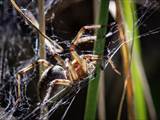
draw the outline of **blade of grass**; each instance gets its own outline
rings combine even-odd
[[[140,72],[143,77],[144,78],[140,80],[142,80],[142,86],[144,90],[145,99],[147,103],[147,107],[150,109],[148,109],[150,116],[151,119],[156,119],[157,117],[153,102],[151,95],[150,89],[148,84],[147,81],[146,74],[145,76],[144,70],[142,65],[141,60],[137,63],[141,63],[138,65],[140,67],[138,68]],[[124,86],[122,96],[120,103],[118,114],[118,115],[117,119],[119,120],[121,117],[121,113],[123,105],[124,100],[125,98],[126,88],[128,83],[127,82],[129,81],[125,81],[124,84]],[[118,23],[118,24],[122,25],[122,21]],[[119,8],[118,12],[122,11],[120,9]],[[120,5],[116,5],[117,7]],[[117,0],[118,2],[120,1],[118,0]],[[113,13],[112,13],[113,15],[115,14]],[[112,10],[111,12],[113,12]],[[121,37],[120,39],[122,39]]]
[[[136,26],[132,26],[134,27],[133,31],[134,33],[133,40],[134,44],[133,49],[133,58],[131,66],[132,76],[133,80],[135,80],[134,89],[136,94],[140,93],[141,96],[136,98],[135,100],[135,104],[138,103],[138,101],[142,102],[141,105],[141,108],[139,108],[140,106],[137,104],[137,109],[139,109],[143,111],[145,116],[143,116],[147,118],[147,112],[146,114],[147,108],[145,107],[148,107],[148,113],[149,111],[150,118],[156,120],[157,118],[156,113],[153,102],[151,95],[150,89],[148,84],[147,79],[145,74],[144,69],[141,58],[141,50],[140,45],[139,32]],[[135,24],[137,20],[137,17],[136,12],[134,15],[134,11],[136,11],[136,7],[135,6],[133,2],[133,5],[132,10],[134,22]],[[141,115],[140,113],[136,113],[138,117],[141,117]],[[144,109],[143,107],[144,104]],[[142,92],[139,92],[140,91]]]
[[[122,25],[123,19],[123,12],[121,12],[121,8],[119,0],[116,0],[116,19],[118,27],[119,32],[119,36],[120,40],[119,38],[120,43],[125,43],[121,48],[121,53],[123,65],[124,79],[124,86],[122,96],[120,103],[117,119],[120,120],[121,116],[121,113],[124,100],[125,93],[127,93],[127,97],[128,113],[128,118],[129,120],[134,119],[134,115],[133,102],[133,94],[132,81],[131,76],[129,58],[130,60],[129,48],[126,42],[128,39],[126,35],[125,37],[125,31],[124,27],[125,23],[123,24]]]
[[[154,111],[154,109],[150,93],[148,85],[146,79],[146,77],[144,77],[144,70],[142,66],[141,58],[141,54],[140,45],[138,37],[138,30],[134,23],[137,21],[136,11],[134,3],[134,1],[128,0],[122,0],[121,3],[121,7],[123,14],[121,15],[123,15],[125,30],[126,39],[128,40],[132,40],[132,44],[133,45],[129,46],[131,50],[131,70],[133,89],[134,101],[135,115],[135,119],[147,119],[147,113],[145,101],[151,101],[151,103],[146,103],[150,105],[153,111]],[[149,114],[151,114],[152,118],[155,118],[155,112],[153,112]]]
[[[97,103],[98,93],[99,80],[100,76],[102,60],[100,60],[97,62],[96,69],[96,74],[95,79],[89,82],[89,84],[88,88],[86,104],[85,113],[84,119],[87,120],[95,120],[96,116]],[[106,32],[106,28],[105,27],[100,29],[99,29],[96,34],[97,34],[97,39],[94,45],[94,50],[95,54],[99,55],[100,58],[103,58],[105,38],[104,37]],[[97,22],[95,23],[102,25],[106,25],[108,21],[108,7],[109,1],[107,0],[101,0],[100,3],[99,17],[97,18]]]
[[[147,106],[150,116],[151,119],[157,119],[156,114],[152,99],[150,89],[147,80],[144,70],[141,58],[141,50],[140,45],[139,32],[136,26],[132,26],[134,27],[133,32],[134,32],[133,39],[134,44],[133,49],[133,59],[131,63],[132,79],[133,77],[134,91],[136,95],[137,93],[137,96],[134,103],[136,104],[135,109],[137,117],[137,119],[141,118],[141,117],[145,119],[146,117],[147,119]],[[133,16],[134,22],[135,23],[137,21],[137,17],[136,12]],[[133,11],[136,11],[136,8],[133,2],[132,11],[132,13],[134,13]],[[138,109],[139,111],[136,110]],[[143,113],[142,115],[140,114]]]

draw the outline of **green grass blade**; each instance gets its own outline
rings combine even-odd
[[[100,60],[99,60],[96,66],[96,75],[95,79],[90,81],[89,84],[88,88],[86,104],[85,113],[84,119],[87,120],[95,120],[96,114],[97,105],[98,91],[99,81],[101,68],[100,67],[102,61]],[[99,55],[102,58],[103,57],[105,41],[105,36],[104,38],[106,31],[106,27],[104,27],[100,29],[97,32],[97,39],[95,43],[94,48],[95,54]],[[107,24],[108,20],[108,7],[109,1],[107,0],[101,0],[100,4],[99,17],[97,20],[96,24],[105,25]]]
[[[146,106],[145,101],[144,87],[142,82],[144,78],[143,79],[143,74],[141,70],[143,69],[141,61],[141,53],[139,39],[138,34],[138,30],[136,25],[135,27],[136,20],[137,22],[137,17],[135,11],[136,11],[135,6],[133,1],[129,0],[122,0],[121,2],[123,14],[124,21],[125,27],[125,31],[127,40],[131,40],[133,45],[133,48],[130,49],[133,49],[133,54],[131,53],[132,58],[131,63],[131,71],[133,87],[134,104],[135,110],[135,118],[138,119],[142,119],[146,120],[147,118]]]

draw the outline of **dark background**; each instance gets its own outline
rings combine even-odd
[[[14,87],[10,85],[15,83],[11,80],[13,79],[8,79],[16,73],[18,69],[23,67],[23,66],[31,61],[35,56],[34,49],[33,51],[35,41],[32,28],[24,24],[23,18],[18,15],[15,10],[13,10],[8,0],[0,0],[0,42],[1,40],[0,47],[0,84],[1,106],[3,107],[7,106],[8,102],[6,99],[9,94],[8,91],[14,90]],[[159,93],[160,79],[159,75],[160,67],[160,56],[159,52],[160,46],[160,36],[159,31],[160,23],[159,25],[160,17],[160,7],[157,1],[157,7],[153,7],[153,3],[151,8],[149,5],[153,1],[148,1],[148,4],[137,4],[138,12],[138,19],[146,10],[148,11],[142,20],[144,23],[140,27],[140,35],[157,28],[157,33],[148,35],[141,38],[142,59],[150,88],[151,88],[152,97],[154,102],[158,117],[160,120],[160,97]],[[54,20],[48,20],[46,29],[49,36],[54,34],[64,40],[68,41],[72,40],[80,28],[85,25],[92,24],[93,22],[93,4],[92,0],[73,0],[70,2],[61,2],[60,4],[56,4],[54,8],[50,9],[48,12],[47,17],[50,17],[50,15],[54,10],[56,16]],[[118,107],[122,89],[123,83],[119,80],[119,76],[116,75],[111,69],[112,68],[107,68],[106,73],[107,78],[106,85],[106,115],[108,119],[115,119],[117,115]],[[83,88],[79,93],[75,99],[67,114],[66,119],[83,119],[83,115],[85,106],[85,100],[86,92],[87,88]],[[26,0],[17,2],[22,6],[26,7],[26,6],[29,1]],[[63,111],[62,109],[66,108],[66,106],[63,106],[58,109],[55,116],[62,114],[58,110]],[[126,104],[124,104],[123,117],[126,118]],[[110,15],[109,26],[113,21]],[[119,56],[116,56],[117,60],[119,60]]]

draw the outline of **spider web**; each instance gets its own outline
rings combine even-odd
[[[23,88],[23,101],[18,107],[15,105],[16,85],[15,74],[17,70],[15,67],[19,66],[21,63],[23,67],[27,60],[19,60],[18,64],[13,67],[9,67],[9,57],[13,50],[17,52],[14,47],[9,48],[11,49],[6,49],[4,45],[6,41],[5,35],[0,38],[3,41],[0,48],[0,73],[1,81],[0,79],[1,105],[2,107],[0,111],[0,119],[12,120],[13,119],[32,119],[30,118],[38,119],[42,119],[47,116],[48,117],[54,116],[54,115],[59,109],[61,107],[65,109],[62,114],[61,119],[65,119],[66,116],[78,93],[87,86],[89,78],[94,78],[94,75],[90,75],[81,82],[74,86],[77,86],[71,90],[71,92],[65,95],[60,99],[52,106],[50,108],[47,113],[40,117],[40,113],[41,105],[40,103],[33,104],[30,98],[25,94],[26,92]],[[133,24],[135,24],[140,29],[140,33],[139,38],[151,37],[160,32],[160,26],[158,26],[158,24],[152,26],[152,28],[148,28],[148,24],[146,24],[152,17],[153,15],[157,14],[159,15],[158,11],[160,6],[158,2],[156,1],[151,1],[147,0],[142,3],[138,9],[138,13],[139,13],[137,22]],[[104,68],[105,70],[108,66],[108,58],[113,58],[117,55],[120,48],[123,44],[120,44],[117,35],[118,32],[116,23],[112,21],[108,26],[109,29],[104,39],[106,39],[106,47],[104,57],[104,62],[105,66]],[[61,55],[63,58],[70,57],[69,50],[69,48],[71,40],[67,40],[55,34],[54,30],[55,30],[54,26],[50,23],[50,28],[46,28],[50,30],[50,36],[56,40],[56,42],[65,47],[64,51]],[[37,14],[35,9],[36,3],[35,1],[30,1],[27,5],[23,4],[23,9],[25,9],[30,10],[37,18]],[[46,3],[46,14],[52,7],[53,6],[57,5],[62,0],[47,0]],[[28,79],[28,78],[33,79],[34,73],[34,69],[32,72],[24,76],[22,80],[23,84],[22,88],[26,86],[30,83]],[[93,53],[92,48],[92,47],[86,50],[87,49],[85,49],[87,45],[83,48],[81,46],[77,48],[77,53],[82,54]],[[34,44],[33,48],[35,55],[39,54],[37,53],[38,49],[39,49],[37,44],[38,42],[36,38],[37,37],[35,34],[34,39]],[[19,49],[22,50],[18,56],[22,54],[26,53],[27,49],[22,48],[21,45],[17,45]],[[37,60],[35,56],[30,59],[27,63],[31,63],[32,61]],[[93,36],[90,32],[86,32],[88,33],[85,33],[84,37]],[[32,39],[30,38],[22,37],[27,41]],[[1,33],[3,35],[2,30],[4,26],[0,26]],[[141,33],[141,28],[147,28],[142,32]],[[15,46],[13,45],[16,41],[12,41],[11,46]],[[68,33],[68,31],[60,31],[63,33]],[[50,59],[50,54],[48,54],[48,59]],[[89,43],[89,46],[93,44],[94,43]],[[50,99],[46,102],[49,103],[51,99]],[[24,19],[21,19],[23,23],[24,23]],[[54,14],[49,17],[54,17]],[[26,58],[29,60],[30,56]],[[9,38],[13,38],[12,36]]]

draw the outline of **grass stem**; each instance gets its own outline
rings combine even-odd
[[[87,120],[95,120],[96,116],[97,105],[98,95],[98,89],[100,76],[101,70],[102,60],[104,52],[105,42],[105,37],[104,37],[106,33],[106,29],[105,27],[100,29],[99,29],[96,34],[97,34],[97,39],[94,45],[94,54],[98,55],[101,59],[97,62],[96,69],[96,74],[95,79],[89,82],[89,84],[88,88],[86,104],[85,113],[84,119]],[[108,7],[109,1],[107,0],[101,0],[100,3],[99,17],[97,18],[96,23],[96,24],[105,25],[107,24],[108,20]]]

